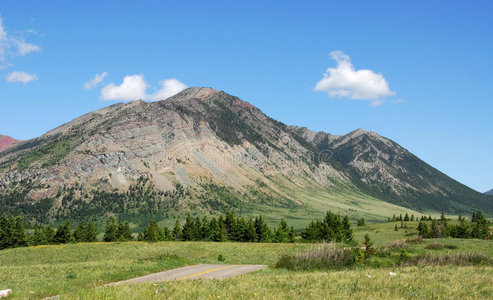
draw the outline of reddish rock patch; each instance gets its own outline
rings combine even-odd
[[[18,140],[11,138],[13,137],[8,136],[0,135],[0,151],[1,151],[5,150],[9,148],[18,141]]]

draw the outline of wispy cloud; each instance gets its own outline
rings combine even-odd
[[[322,79],[315,86],[314,90],[327,92],[330,97],[339,97],[360,100],[372,100],[370,106],[379,106],[384,102],[379,98],[395,95],[395,92],[391,91],[388,83],[382,74],[378,74],[370,70],[364,69],[356,70],[352,64],[349,56],[340,51],[334,51],[330,53],[331,58],[337,62],[336,68],[328,68],[324,74]]]
[[[19,71],[15,71],[6,76],[7,82],[13,83],[16,82],[20,82],[24,84],[26,84],[32,81],[37,80],[37,78],[36,74],[31,74],[24,72]]]
[[[17,36],[13,36],[8,33],[3,25],[2,19],[0,16],[0,61],[3,63],[8,55],[25,55],[32,52],[38,52],[42,49],[37,45],[32,44],[27,42],[22,38]]]
[[[116,100],[129,101],[141,99],[156,101],[157,100],[164,100],[174,95],[187,88],[187,86],[175,78],[162,80],[160,83],[161,88],[155,92],[147,95],[147,90],[149,86],[145,81],[143,75],[128,75],[123,78],[123,81],[119,86],[112,83],[101,89],[101,100]]]
[[[83,88],[86,89],[91,89],[97,87],[104,79],[107,75],[108,73],[106,72],[104,72],[100,74],[95,74],[95,76],[90,80],[85,82]]]

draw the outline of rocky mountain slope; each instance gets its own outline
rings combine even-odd
[[[491,212],[491,201],[433,169],[395,143],[372,133],[360,130],[341,136],[313,132],[305,128],[289,127],[270,118],[248,103],[222,92],[207,88],[190,88],[166,100],[149,103],[138,101],[125,104],[116,104],[82,116],[35,139],[22,142],[0,153],[0,212],[15,214],[21,213],[40,222],[49,222],[66,217],[78,219],[116,215],[132,219],[151,217],[171,218],[188,212],[199,213],[215,213],[233,209],[245,214],[261,213],[274,218],[281,215],[292,219],[313,217],[328,209],[371,218],[383,218],[398,210],[402,206],[421,211],[467,212],[479,208]]]
[[[7,149],[14,145],[16,142],[20,142],[18,140],[11,138],[13,137],[2,135],[0,135],[0,151],[6,150]]]

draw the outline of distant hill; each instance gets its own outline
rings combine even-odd
[[[492,195],[493,197],[493,189],[487,192],[484,193],[487,195]]]
[[[412,209],[414,213],[431,211],[464,214],[480,209],[487,214],[493,214],[493,206],[490,198],[463,185],[430,166],[393,141],[361,129],[339,136],[298,127],[291,127],[272,119],[250,104],[226,93],[209,88],[189,88],[166,100],[148,103],[141,101],[117,104],[86,114],[35,139],[21,142],[0,153],[0,213],[23,214],[30,219],[46,222],[66,218],[82,219],[112,216],[135,220],[178,217],[188,214],[215,214],[231,209],[243,214],[251,215],[260,213],[271,219],[307,220],[322,216],[329,209],[355,218],[363,216],[367,219],[382,219],[407,209]]]
[[[0,151],[6,150],[7,149],[14,145],[14,144],[18,142],[18,140],[11,138],[13,137],[2,135],[0,135]]]

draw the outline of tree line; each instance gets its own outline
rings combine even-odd
[[[226,213],[217,217],[193,217],[188,214],[183,225],[177,220],[173,228],[160,227],[155,220],[151,220],[145,229],[136,236],[136,240],[153,242],[162,241],[213,241],[217,242],[228,241],[240,242],[279,243],[292,243],[297,240],[311,242],[329,241],[353,243],[353,232],[348,216],[343,217],[329,211],[323,220],[314,220],[299,234],[293,226],[289,226],[285,219],[281,219],[279,226],[271,228],[266,222],[262,216],[247,219],[243,217],[236,216],[232,210]],[[99,233],[93,221],[86,222],[82,221],[71,231],[70,220],[60,224],[56,229],[50,226],[35,226],[31,231],[26,231],[22,216],[8,217],[4,214],[0,219],[0,249],[30,246],[87,242],[96,242]],[[135,240],[134,234],[128,222],[118,222],[113,218],[106,221],[102,242],[121,242]]]
[[[418,232],[418,235],[424,238],[444,238],[448,237],[457,238],[464,238],[491,239],[492,235],[490,231],[490,223],[483,215],[481,211],[474,212],[471,218],[471,222],[466,222],[465,217],[459,215],[457,224],[453,225],[447,224],[450,220],[446,218],[442,212],[440,219],[432,219],[429,227],[425,221],[420,221],[417,228]]]

